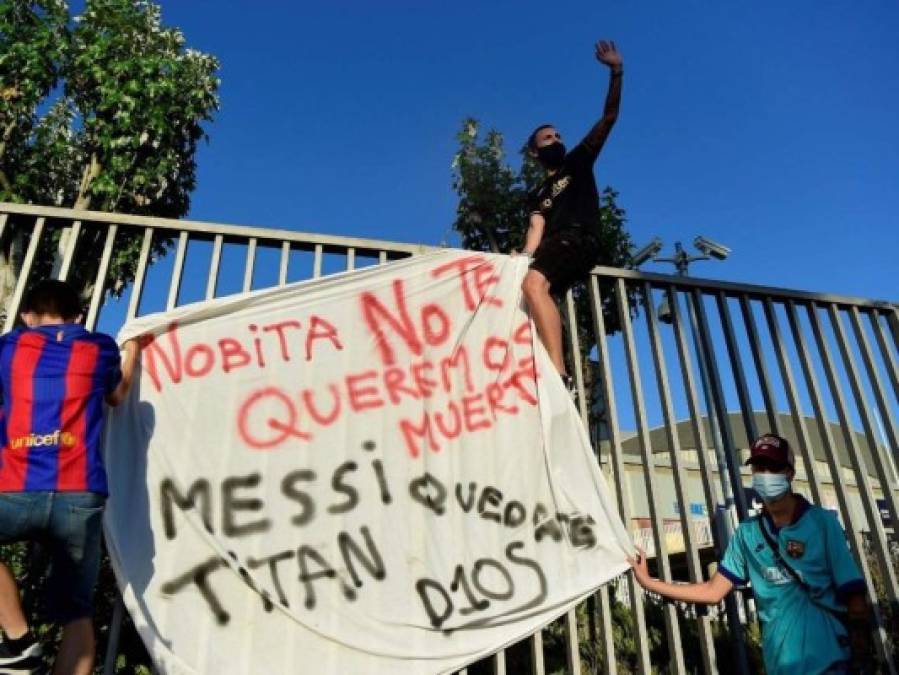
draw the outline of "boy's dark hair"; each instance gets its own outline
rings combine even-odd
[[[74,321],[82,312],[81,302],[78,292],[68,283],[56,280],[45,279],[38,282],[27,292],[21,307],[21,312],[32,312],[36,314],[54,315],[62,317],[65,321]]]
[[[527,148],[532,151],[536,151],[536,138],[538,133],[543,130],[547,128],[554,128],[554,124],[546,123],[539,126],[532,132],[528,138],[527,144]]]

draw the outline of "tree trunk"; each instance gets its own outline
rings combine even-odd
[[[7,124],[3,131],[2,138],[0,138],[0,162],[5,154],[6,146],[16,126],[15,119]]]
[[[491,252],[496,253],[501,253],[499,246],[493,233],[491,227],[485,227],[481,229],[488,241],[490,248]]]
[[[0,247],[0,322],[5,323],[9,308],[9,302],[14,292],[21,263],[21,250],[24,245],[24,233],[14,228],[10,235],[8,245]]]
[[[91,154],[89,164],[85,166],[73,208],[77,210],[89,210],[91,203],[90,187],[102,170],[102,166],[95,152]],[[61,269],[64,255],[72,233],[72,227],[64,227],[60,233],[50,274],[56,279]]]
[[[5,322],[9,309],[8,305],[15,289],[20,267],[25,238],[23,232],[17,228],[11,227],[9,222],[7,230],[11,230],[8,236],[8,244],[4,246],[0,241],[0,321]],[[6,124],[0,137],[0,163],[3,160],[8,142],[16,126],[16,120],[14,119]],[[12,193],[12,184],[5,172],[0,169],[0,185],[8,193]]]
[[[0,162],[1,164],[5,153],[6,147],[10,137],[15,128],[15,120],[7,124],[3,131],[2,136],[0,139]],[[4,171],[0,170],[0,185],[5,191],[10,192],[12,191],[12,185]]]
[[[101,172],[102,166],[95,152],[91,154],[89,165],[85,167],[80,185],[78,194],[74,203],[73,208],[77,210],[86,210],[90,208],[91,199],[90,188],[93,182]]]

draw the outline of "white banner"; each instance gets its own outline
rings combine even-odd
[[[127,607],[160,671],[167,673],[447,673],[526,636],[626,569],[631,543],[609,496],[576,410],[532,328],[520,299],[527,260],[446,250],[360,271],[190,306],[128,323],[119,337],[145,336],[140,377],[128,400],[109,417],[106,458],[111,488],[106,524],[110,551]]]

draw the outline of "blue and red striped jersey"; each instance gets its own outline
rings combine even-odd
[[[122,377],[119,349],[112,337],[101,333],[91,333],[78,324],[60,324],[32,328],[20,328],[0,337],[0,390],[2,394],[4,414],[0,426],[0,492],[43,491],[87,491],[108,495],[107,481],[101,453],[101,445],[104,422],[104,396],[115,389]]]

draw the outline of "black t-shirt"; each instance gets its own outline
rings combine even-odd
[[[585,142],[581,142],[565,156],[562,166],[555,174],[546,177],[539,187],[529,194],[529,203],[530,213],[541,213],[545,219],[544,237],[564,229],[581,228],[593,234],[598,234],[600,216],[599,195],[593,173],[593,165],[598,155]]]

